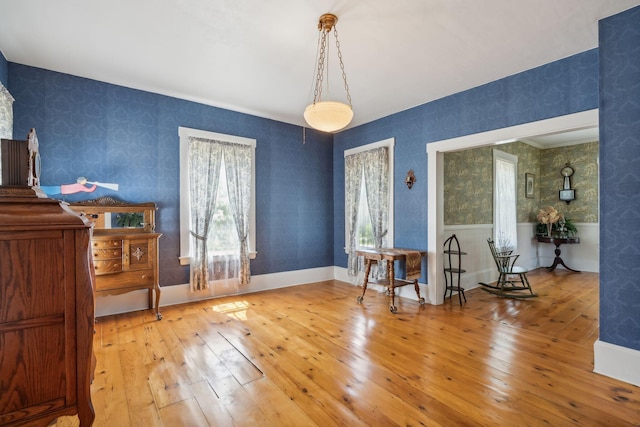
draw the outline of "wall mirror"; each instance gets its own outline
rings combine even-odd
[[[94,225],[94,229],[96,233],[115,233],[127,231],[151,232],[155,231],[155,213],[157,209],[157,205],[153,202],[139,203],[130,203],[110,197],[101,197],[99,198],[80,202],[70,203],[69,206],[72,210],[79,213],[84,216]]]

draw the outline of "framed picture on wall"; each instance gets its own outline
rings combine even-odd
[[[531,173],[525,173],[525,197],[528,198],[534,198],[534,193],[535,175]]]

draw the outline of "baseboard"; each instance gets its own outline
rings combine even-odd
[[[347,269],[333,266],[320,268],[293,271],[278,273],[252,276],[250,285],[239,292],[229,293],[225,295],[251,293],[328,280],[338,280],[355,285],[354,281],[347,275]],[[100,296],[96,298],[96,313],[97,317],[148,309],[148,290],[142,290],[119,295]],[[161,307],[220,297],[226,294],[195,294],[191,292],[188,283],[178,285],[161,287]],[[397,288],[396,295],[400,297],[412,299],[417,301],[417,296],[412,286]],[[419,283],[421,295],[428,302],[427,286]],[[369,289],[381,292],[386,291],[383,286],[371,285]]]
[[[640,386],[640,369],[637,368],[640,366],[640,351],[597,340],[594,344],[594,372],[638,386]]]
[[[311,283],[328,280],[333,280],[335,276],[334,267],[318,268],[252,276],[250,284],[238,292],[226,293],[228,294],[243,294],[263,291],[307,283]],[[148,309],[148,290],[142,290],[119,295],[100,296],[96,298],[96,317]],[[226,294],[195,294],[190,291],[189,283],[170,286],[161,287],[161,299],[160,306],[168,306],[223,296]]]
[[[348,275],[348,269],[341,267],[334,267],[334,279],[352,284],[353,286],[357,286],[361,283],[355,283],[354,279]],[[417,301],[418,299],[415,290],[413,286],[405,286],[397,288],[396,293],[397,296]],[[420,296],[424,298],[427,303],[434,304],[433,302],[429,301],[427,289],[427,285],[419,282]],[[367,285],[367,290],[371,289],[380,292],[386,291],[385,286],[374,284]]]

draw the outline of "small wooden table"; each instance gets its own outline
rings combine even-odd
[[[369,282],[372,283],[382,284],[386,287],[390,297],[390,304],[389,308],[392,313],[397,313],[397,308],[395,305],[395,288],[408,285],[413,284],[420,304],[425,304],[425,299],[421,297],[417,278],[411,280],[395,278],[394,263],[397,259],[406,261],[407,252],[420,252],[421,258],[426,256],[426,251],[412,249],[392,248],[364,248],[356,251],[356,256],[364,256],[365,266],[362,295],[357,297],[357,303],[362,303]],[[368,277],[371,269],[371,265],[383,261],[387,261],[387,279],[383,280],[375,280],[369,281]]]
[[[565,244],[579,244],[581,240],[577,237],[559,237],[537,236],[538,242],[547,243],[551,243],[556,246],[555,253],[555,258],[552,265],[548,267],[549,271],[553,271],[558,265],[561,265],[568,270],[573,272],[580,273],[580,271],[571,268],[566,265],[560,256],[561,254],[560,245]]]

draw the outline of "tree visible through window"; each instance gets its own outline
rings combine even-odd
[[[361,190],[357,221],[357,235],[356,240],[357,244],[357,248],[368,247],[374,247],[375,241],[374,243],[373,227],[366,194],[366,186],[364,178],[364,174],[362,174],[361,181]]]
[[[220,172],[218,192],[215,204],[215,211],[213,215],[213,226],[208,238],[208,252],[210,256],[217,255],[238,253],[240,245],[234,219],[231,210],[227,183],[226,168],[223,161],[220,167]]]

